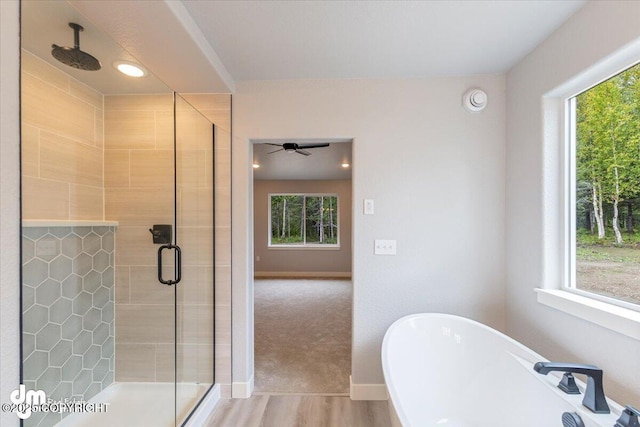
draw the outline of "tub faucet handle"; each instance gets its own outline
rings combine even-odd
[[[595,413],[602,413],[607,414],[611,412],[607,403],[603,388],[603,370],[593,365],[588,365],[572,363],[544,362],[537,362],[533,367],[535,371],[546,376],[549,372],[556,371],[582,374],[587,376],[587,385],[582,403],[586,407]]]
[[[580,391],[576,384],[574,376],[569,372],[564,373],[562,378],[557,387],[563,390],[567,394],[580,394]]]
[[[640,427],[639,416],[640,418],[640,411],[637,409],[629,405],[627,405],[621,414],[614,427]]]

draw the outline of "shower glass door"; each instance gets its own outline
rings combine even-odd
[[[177,308],[176,325],[176,421],[179,426],[188,415],[190,411],[214,383],[214,234],[214,160],[214,129],[212,123],[180,96],[176,94],[175,105],[175,137],[176,142],[175,157],[176,197],[176,241],[182,251],[181,282],[175,287]]]

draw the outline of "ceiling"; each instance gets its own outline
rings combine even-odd
[[[235,81],[256,80],[351,78],[396,78],[494,73],[504,73],[546,38],[584,4],[584,0],[438,1],[219,1],[181,0],[184,6]]]
[[[355,78],[402,78],[493,73],[505,73],[554,31],[584,4],[585,0],[518,0],[350,1],[207,1],[201,0],[129,1],[125,2],[84,0],[46,1],[23,0],[23,43],[26,48],[106,94],[167,91],[161,80],[175,91],[183,93],[234,93],[235,82],[257,80]],[[351,163],[351,142],[343,140],[330,140],[332,147],[315,149],[309,157],[284,152],[266,155],[273,147],[260,143],[284,141],[254,141],[254,157],[262,166],[253,172],[256,179],[349,179],[352,171],[339,166],[346,159]],[[72,20],[86,26],[81,38],[81,48],[103,61],[103,70],[94,73],[78,71],[57,63],[50,56],[51,43],[71,46],[74,36],[66,24]],[[116,59],[135,58],[160,78],[135,85],[117,74],[111,64]],[[292,142],[304,143],[318,140],[297,140]]]
[[[253,162],[261,166],[254,170],[254,180],[351,180],[352,158],[352,141],[348,139],[324,139],[292,140],[288,139],[268,140],[258,139],[253,141]],[[300,144],[323,143],[330,143],[329,147],[316,148],[305,150],[312,154],[309,156],[281,151],[271,154],[266,154],[279,148],[266,143],[282,144],[287,142],[294,142]],[[351,167],[343,168],[341,163],[348,163]]]
[[[22,0],[21,5],[21,43],[22,47],[50,64],[105,95],[140,93],[168,93],[170,89],[152,74],[139,78],[128,77],[116,70],[112,63],[123,60],[139,63],[137,59],[109,37],[66,1]],[[69,22],[79,23],[85,29],[79,33],[80,49],[94,56],[101,62],[102,68],[97,71],[87,71],[75,69],[59,62],[51,54],[52,44],[74,47],[74,32],[68,25]]]

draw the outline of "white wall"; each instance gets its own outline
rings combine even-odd
[[[505,179],[504,167],[504,76],[484,75],[480,76],[392,80],[337,80],[244,82],[237,84],[234,96],[233,155],[234,381],[249,381],[252,375],[252,237],[251,138],[353,138],[353,162],[354,304],[352,376],[355,384],[383,384],[380,357],[381,341],[388,326],[399,317],[416,312],[443,312],[461,314],[504,330],[504,203]],[[489,94],[489,106],[481,113],[472,114],[461,108],[462,93],[471,86],[482,87]],[[397,256],[373,256],[373,242],[376,238],[397,240]],[[375,199],[375,216],[363,216],[361,206],[364,198]]]
[[[550,359],[590,363],[602,367],[605,372],[605,390],[609,396],[622,403],[640,404],[640,342],[537,303],[533,289],[545,285],[556,286],[559,282],[561,252],[560,206],[560,164],[557,141],[543,142],[542,115],[542,96],[563,83],[586,70],[623,46],[640,37],[640,2],[589,2],[548,39],[510,71],[507,76],[506,235],[507,333]]]
[[[19,332],[20,252],[19,233],[20,229],[19,214],[19,69],[19,1],[0,1],[0,20],[2,31],[0,42],[0,171],[0,318],[0,402],[5,403],[9,402],[9,393],[19,385]],[[9,427],[19,425],[17,415],[3,411],[0,415],[0,425]]]
[[[351,273],[352,250],[351,252],[352,204],[351,192],[352,186],[352,180],[254,180],[254,231],[255,275],[260,276],[278,275],[280,273],[291,273],[303,276],[307,273],[320,276],[325,273],[329,278],[334,274],[339,277],[349,277]],[[338,204],[339,249],[327,248],[316,249],[308,248],[272,249],[268,248],[269,238],[269,196],[276,193],[338,194]]]

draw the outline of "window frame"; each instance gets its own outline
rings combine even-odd
[[[340,214],[340,198],[338,193],[294,192],[295,193],[279,192],[270,192],[267,196],[268,222],[267,249],[272,250],[340,250],[340,231],[341,227]],[[302,209],[305,220],[304,219],[305,228],[302,233],[304,242],[300,244],[272,244],[272,196],[303,196],[303,205]],[[336,197],[336,209],[337,230],[336,243],[327,244],[313,243],[306,243],[306,197]]]
[[[564,194],[563,201],[565,210],[564,221],[564,233],[566,241],[564,248],[564,258],[565,271],[561,286],[561,290],[607,304],[610,304],[640,313],[640,303],[634,303],[577,288],[577,276],[576,272],[577,262],[576,198],[577,186],[577,139],[576,100],[577,96],[590,90],[604,82],[633,67],[640,65],[640,61],[636,61],[614,73],[565,98],[563,109],[565,130],[563,139],[564,149],[562,165],[564,172]]]
[[[571,221],[570,210],[573,206],[567,202],[570,190],[568,160],[569,117],[566,106],[567,100],[630,67],[640,62],[640,38],[574,74],[543,93],[540,97],[541,118],[540,141],[542,145],[541,169],[542,179],[541,234],[540,238],[542,262],[540,284],[533,289],[538,303],[569,315],[592,323],[636,340],[640,340],[640,312],[620,305],[619,301],[565,286],[570,273],[569,266],[570,244],[569,233]]]

